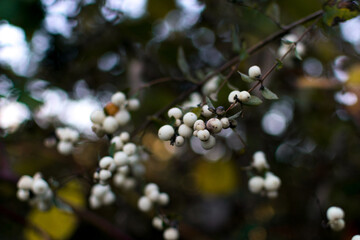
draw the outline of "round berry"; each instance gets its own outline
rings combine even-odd
[[[131,116],[129,112],[125,110],[121,110],[119,111],[115,114],[115,118],[117,122],[120,126],[124,126],[125,125],[131,120]]]
[[[67,155],[71,154],[73,150],[73,143],[66,141],[60,141],[57,146],[57,149],[60,154]]]
[[[205,128],[205,122],[202,120],[199,120],[195,121],[193,128],[195,130],[204,130]]]
[[[240,99],[239,98],[241,92],[237,90],[235,90],[231,92],[230,93],[228,96],[228,100],[230,104],[231,102],[231,104],[236,102]]]
[[[33,180],[32,189],[32,191],[36,194],[41,194],[45,193],[48,189],[49,188],[48,183],[44,180],[40,178]]]
[[[125,152],[121,151],[119,151],[114,154],[114,163],[118,166],[122,166],[128,163],[128,156]]]
[[[188,138],[192,136],[193,132],[192,128],[191,128],[188,126],[184,124],[182,124],[178,129],[178,134],[183,137],[186,138]]]
[[[29,190],[19,189],[17,192],[17,197],[19,200],[24,201],[28,200],[30,195]]]
[[[351,240],[360,240],[360,235],[354,235]]]
[[[163,234],[163,238],[166,240],[177,240],[179,237],[179,231],[175,228],[170,227],[165,230]]]
[[[154,217],[152,221],[152,223],[153,227],[159,230],[162,230],[163,228],[163,223],[162,219],[158,217]]]
[[[264,152],[260,151],[258,151],[253,154],[253,160],[251,164],[252,166],[253,167],[259,171],[261,171],[265,169],[268,169],[269,167],[267,162],[266,159]]]
[[[117,151],[122,149],[124,145],[124,144],[120,137],[118,136],[114,137],[111,139],[111,144],[115,144],[115,150]]]
[[[127,105],[127,109],[131,111],[135,111],[139,109],[140,107],[140,101],[137,99],[133,98],[133,99],[128,100]]]
[[[230,127],[230,122],[228,118],[224,117],[225,118],[221,118],[221,121],[220,119],[222,126],[223,127],[221,128],[226,129]]]
[[[113,181],[115,186],[120,187],[124,184],[126,177],[124,175],[120,173],[116,173],[114,176]]]
[[[144,190],[144,194],[147,195],[151,194],[150,193],[154,191],[158,192],[159,190],[159,188],[157,184],[153,183],[149,183],[145,186]]]
[[[212,116],[214,114],[209,110],[209,106],[208,105],[204,105],[202,108],[202,113],[201,111],[202,116],[206,117],[207,118]]]
[[[31,189],[33,183],[33,179],[32,177],[27,175],[23,175],[18,181],[17,183],[17,187],[21,189],[27,189],[27,190]]]
[[[163,126],[159,129],[158,134],[159,138],[164,141],[167,141],[171,139],[175,133],[175,131],[173,127],[169,125],[165,125]]]
[[[168,112],[168,116],[169,118],[174,117],[175,119],[179,119],[183,116],[182,112],[180,108],[174,107],[175,108],[171,108]]]
[[[255,176],[251,178],[250,179],[248,183],[248,185],[250,192],[255,193],[260,193],[264,187],[264,182],[265,182],[263,178],[259,176]]]
[[[142,196],[138,201],[138,207],[141,211],[146,212],[150,211],[152,208],[152,202],[148,197],[144,196]]]
[[[211,134],[210,137],[207,141],[201,141],[201,146],[206,150],[208,150],[214,147],[216,143],[216,141],[215,136],[214,138]]]
[[[339,207],[333,206],[328,209],[326,214],[329,221],[332,221],[344,218],[345,215],[343,210]]]
[[[197,118],[196,114],[192,112],[189,112],[185,114],[183,118],[183,121],[186,126],[187,124],[187,126],[192,128],[194,124],[197,119]]]
[[[246,102],[250,100],[251,96],[249,93],[250,92],[245,91],[241,91],[238,97],[238,99],[242,102]]]
[[[185,141],[183,136],[177,136],[175,140],[175,145],[178,147],[182,146],[182,144],[183,146]]]
[[[259,78],[261,75],[261,71],[260,67],[259,67],[255,65],[251,67],[250,67],[248,71],[248,74],[250,78]]]
[[[104,129],[106,133],[111,134],[115,132],[118,128],[118,126],[119,126],[117,121],[114,117],[110,116],[106,117],[103,123],[103,129]]]
[[[127,132],[122,132],[119,137],[121,137],[119,138],[123,141],[121,142],[125,142],[125,143],[129,141],[130,139],[130,134]]]
[[[168,194],[166,193],[160,193],[157,200],[160,205],[167,205],[169,203],[170,199]]]
[[[99,175],[99,179],[103,181],[105,181],[109,179],[112,175],[110,171],[105,169],[101,169],[103,170],[100,170]]]
[[[91,190],[91,194],[96,197],[99,198],[100,198],[105,195],[104,194],[110,190],[109,185],[105,185],[97,184],[93,186]]]
[[[129,156],[135,154],[136,150],[136,145],[133,143],[126,143],[123,148],[123,151]]]
[[[280,187],[281,183],[281,182],[280,178],[271,173],[267,173],[266,176],[264,186],[266,190],[270,191],[274,191],[276,190]]]
[[[111,191],[109,191],[104,194],[106,195],[104,195],[102,200],[104,205],[109,205],[115,202],[116,198],[115,194]]]
[[[100,199],[93,195],[91,197],[90,195],[89,202],[90,208],[95,209],[99,208],[101,206],[101,202]]]
[[[116,92],[118,93],[113,94],[111,100],[111,102],[115,104],[115,105],[119,107],[125,103],[126,98],[125,94],[121,92]]]
[[[219,133],[222,129],[222,124],[220,120],[216,118],[212,118],[208,120],[206,124],[206,127],[210,132],[215,133]]]
[[[345,221],[342,219],[338,219],[340,220],[333,221],[329,223],[332,230],[337,231],[342,231],[340,230],[344,229],[345,225]]]
[[[210,133],[209,131],[205,129],[206,130],[199,130],[197,134],[197,137],[202,141],[207,141],[210,137]]]
[[[100,168],[105,169],[109,168],[110,166],[113,162],[114,161],[112,157],[106,156],[102,158],[99,163]]]

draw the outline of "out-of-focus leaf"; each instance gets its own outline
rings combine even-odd
[[[187,79],[192,81],[195,82],[197,81],[192,77],[190,72],[190,68],[186,60],[185,55],[185,54],[182,47],[179,47],[178,49],[178,53],[177,62],[180,69]]]
[[[302,58],[296,48],[294,52],[296,58],[302,61]]]
[[[257,80],[252,78],[251,78],[247,75],[242,73],[239,71],[238,72],[241,76],[242,80],[248,83],[252,83],[253,82]]]
[[[206,102],[209,108],[215,108],[210,98],[206,97]]]
[[[330,0],[324,5],[324,9],[323,20],[328,26],[334,26],[341,22],[343,22],[355,17],[359,15],[360,13],[360,9],[358,4],[357,1],[341,0]]]
[[[262,87],[264,88],[261,88],[261,93],[264,98],[270,100],[275,100],[279,99],[277,95],[267,88],[266,87]]]
[[[251,94],[251,99],[250,97],[249,101],[245,102],[243,102],[244,105],[255,106],[260,105],[262,102],[262,100],[256,96],[252,95]]]
[[[272,3],[268,6],[268,7],[266,11],[266,15],[270,17],[277,23],[281,22],[280,21],[280,8],[278,4],[274,2]]]
[[[233,25],[231,29],[232,37],[232,48],[234,52],[240,52],[241,48],[241,44],[238,34],[238,32],[235,25]]]
[[[237,179],[239,179],[235,170],[236,169],[232,161],[222,161],[220,160],[216,162],[198,161],[193,171],[193,175],[195,179],[196,187],[197,185],[198,190],[205,194],[225,194],[230,193],[236,189],[238,183]]]
[[[200,108],[202,107],[196,107],[192,109],[191,108],[191,112],[195,113],[197,117],[200,117],[202,109]]]
[[[112,158],[114,156],[116,145],[115,143],[112,143],[109,148],[109,154]]]
[[[38,107],[43,104],[43,102],[39,100],[32,98],[28,92],[21,92],[17,100],[18,101],[23,103],[29,107],[29,109],[33,111],[34,110]]]
[[[238,118],[240,115],[241,117],[241,115],[243,111],[241,109],[240,111],[233,115],[228,118],[230,120],[232,120]]]
[[[45,212],[40,211],[34,208],[30,212],[27,217],[29,221],[45,231],[45,232],[49,233],[52,238],[57,239],[68,239],[73,233],[77,227],[78,222],[76,216],[66,211],[53,207],[49,211]],[[70,203],[77,206],[85,206],[85,196],[82,190],[81,184],[78,181],[74,180],[69,182],[61,189],[56,193],[60,198],[65,200]],[[42,239],[42,237],[38,235],[30,228],[25,228],[24,232],[25,236],[25,239],[33,240]]]
[[[282,37],[281,42],[287,45],[289,45],[295,42],[289,40],[285,38],[283,38]]]

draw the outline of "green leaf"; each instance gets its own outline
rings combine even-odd
[[[109,154],[112,158],[114,156],[115,150],[115,143],[112,143],[110,146],[109,150]]]
[[[227,118],[230,120],[232,120],[238,118],[240,115],[241,117],[241,115],[243,111],[241,109],[240,111],[233,115]]]
[[[210,98],[208,97],[206,97],[206,102],[209,108],[215,108]]]
[[[333,26],[337,25],[341,22],[343,22],[355,17],[359,15],[360,11],[358,4],[356,1],[341,0],[329,0],[325,5],[324,7],[323,22],[329,26]]]
[[[234,86],[228,82],[227,81],[227,85],[229,89],[234,90],[238,90],[238,88]]]
[[[195,113],[198,118],[200,117],[202,109],[201,107],[194,107],[196,108],[192,108],[191,111],[191,112]]]
[[[232,37],[232,50],[235,52],[240,52],[241,48],[241,44],[238,34],[238,32],[235,25],[233,25],[231,29]]]
[[[168,124],[173,126],[175,124],[176,120],[173,116],[170,118],[170,120]]]
[[[294,42],[284,38],[282,38],[281,41],[283,44],[289,45],[294,43]]]
[[[249,101],[245,102],[242,103],[245,105],[252,106],[256,106],[261,104],[262,102],[262,100],[256,96],[252,95],[251,94],[251,99],[250,97]]]
[[[31,111],[35,110],[37,108],[41,105],[43,104],[43,102],[32,97],[30,95],[28,92],[20,92],[17,101],[20,102],[21,102],[27,105]]]
[[[241,73],[239,70],[238,72],[241,76],[242,80],[248,83],[253,83],[253,82],[257,80],[253,78],[250,78],[248,75]]]
[[[279,99],[277,95],[267,88],[265,87],[264,87],[260,89],[262,96],[266,99],[271,100],[275,100]]]
[[[192,76],[190,72],[190,68],[186,60],[184,51],[181,46],[180,48],[179,46],[178,53],[177,62],[180,69],[187,79],[192,81],[195,82],[197,81],[192,77]]]

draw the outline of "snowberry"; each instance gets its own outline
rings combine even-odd
[[[123,174],[127,174],[129,171],[129,166],[125,165],[126,166],[122,166],[117,169],[118,172]]]
[[[182,116],[183,115],[181,109],[176,107],[169,109],[168,113],[168,117],[170,118],[173,117],[176,119],[180,119]]]
[[[216,91],[218,88],[219,77],[217,76],[215,76],[210,79],[209,80],[203,87],[202,89],[202,93],[206,96],[210,95],[212,93],[216,92]]]
[[[202,120],[199,120],[195,121],[193,128],[195,130],[204,130],[205,128],[205,122]]]
[[[133,143],[126,143],[123,148],[123,151],[129,156],[135,154],[136,150],[136,145]]]
[[[222,126],[223,127],[221,128],[226,129],[230,127],[230,122],[228,118],[224,117],[225,118],[221,118],[221,121],[220,119]]]
[[[125,94],[121,92],[116,92],[118,93],[113,94],[111,98],[111,102],[115,104],[115,105],[119,107],[123,104],[125,103],[126,98]]]
[[[187,124],[187,126],[192,128],[194,124],[197,119],[197,118],[196,114],[192,112],[189,112],[185,114],[183,118],[183,121],[186,126]]]
[[[105,195],[105,193],[109,191],[110,190],[109,185],[105,185],[97,184],[93,186],[91,190],[92,195],[98,198],[100,198]]]
[[[169,195],[166,193],[160,193],[157,200],[160,205],[166,205],[168,204],[170,199],[169,200]]]
[[[48,189],[49,188],[48,183],[44,180],[40,178],[39,179],[35,179],[33,182],[31,190],[36,194],[41,194],[45,193]]]
[[[100,168],[105,169],[109,168],[110,166],[113,162],[114,161],[112,157],[106,156],[107,157],[103,157],[99,162],[99,164]]]
[[[188,138],[192,136],[193,132],[192,128],[191,128],[188,126],[184,124],[182,124],[178,129],[178,134],[183,137],[186,138]]]
[[[175,131],[173,127],[169,125],[165,125],[161,127],[158,132],[158,135],[161,140],[166,141],[171,139],[175,133]]]
[[[183,145],[185,141],[183,136],[177,136],[175,140],[175,144],[178,148],[179,147]]]
[[[250,67],[248,71],[248,73],[249,77],[254,78],[259,78],[261,75],[261,71],[260,67],[259,67],[255,65],[251,67]]]
[[[142,196],[138,201],[138,207],[141,211],[146,212],[150,211],[152,208],[152,202],[148,197],[144,196]]]
[[[125,110],[121,110],[117,112],[114,117],[115,117],[116,120],[119,125],[122,126],[126,125],[130,120],[131,118],[131,116],[129,112]]]
[[[216,118],[212,118],[207,121],[206,126],[209,131],[213,133],[219,133],[222,129],[222,124],[220,120]]]
[[[339,207],[337,207],[333,206],[328,209],[326,214],[329,221],[335,221],[333,220],[343,219],[345,214],[344,215],[344,211]]]
[[[17,198],[22,201],[24,201],[28,200],[30,195],[29,190],[21,189],[20,188],[17,192]]]
[[[360,240],[360,235],[354,235],[351,240]]]
[[[197,134],[197,137],[202,141],[207,141],[210,137],[210,133],[209,131],[205,129],[206,130],[199,130]]]
[[[337,231],[342,231],[340,230],[344,229],[345,225],[345,221],[342,219],[338,219],[340,220],[333,221],[329,223],[332,230]]]
[[[174,125],[175,127],[179,127],[182,123],[183,122],[179,119],[176,119]]]
[[[103,204],[108,205],[109,205],[115,202],[116,198],[115,194],[111,191],[108,191],[108,193],[107,191],[103,197],[102,202],[103,200]]]
[[[138,99],[132,98],[134,99],[130,99],[127,104],[127,108],[131,111],[135,111],[139,109],[140,105],[140,101]]]
[[[115,144],[115,150],[117,150],[117,151],[122,149],[124,144],[123,143],[123,142],[119,136],[115,136],[117,137],[113,137],[111,140],[111,144]]]
[[[213,113],[209,110],[209,106],[208,105],[204,105],[202,108],[202,110],[201,114],[205,117],[207,118],[212,116]]]
[[[31,189],[33,183],[33,179],[32,177],[27,175],[23,175],[18,181],[17,183],[17,187],[21,189]]]
[[[170,227],[165,230],[163,234],[163,238],[166,240],[177,240],[179,237],[179,231],[175,228]]]
[[[73,150],[73,143],[66,141],[60,141],[57,146],[57,149],[60,154],[67,155],[71,154]]]
[[[90,206],[92,209],[96,209],[100,207],[101,206],[101,202],[100,199],[93,195],[91,197],[90,195],[89,202]]]
[[[237,90],[235,90],[231,92],[230,93],[228,96],[228,100],[230,104],[231,102],[231,104],[237,101],[239,98],[241,92]]]
[[[121,166],[127,164],[128,162],[128,156],[125,152],[121,151],[119,151],[114,154],[114,161],[117,166]]]
[[[215,136],[214,138],[211,134],[210,137],[207,141],[201,141],[201,145],[204,149],[208,150],[214,147],[216,143],[216,141]]]
[[[281,181],[280,178],[271,173],[267,173],[265,178],[265,182],[264,185],[265,189],[269,191],[273,191],[277,190],[280,186],[281,185]]]
[[[103,122],[103,129],[104,129],[106,133],[112,134],[113,133],[117,130],[118,126],[118,122],[117,121],[114,117],[110,116],[107,116]]]
[[[258,176],[255,176],[251,178],[250,179],[248,183],[248,185],[250,192],[255,193],[260,193],[262,190],[264,186],[265,181],[264,180],[262,177]]]
[[[119,137],[120,137],[121,141],[126,143],[127,142],[130,140],[130,134],[127,132],[122,132]]]
[[[124,177],[126,176],[120,173],[116,173],[114,176],[113,181],[115,186],[119,187],[122,186],[124,182],[126,177]]]
[[[92,112],[90,116],[90,120],[94,123],[98,124],[102,124],[102,123],[104,120],[106,116],[103,110],[96,110]]]
[[[153,183],[149,183],[145,186],[144,190],[144,194],[147,195],[151,194],[150,193],[154,191],[158,192],[159,190],[159,188],[157,184]]]
[[[154,217],[152,221],[152,223],[153,227],[159,230],[162,230],[163,228],[163,223],[162,219],[158,217]]]
[[[267,193],[267,197],[271,199],[274,199],[278,197],[278,191],[274,190],[276,191],[268,191]]]
[[[103,181],[105,181],[109,179],[112,175],[110,171],[105,169],[101,169],[103,170],[100,170],[99,175],[99,179]]]
[[[269,167],[267,162],[266,159],[264,152],[260,151],[258,151],[253,154],[253,160],[251,164],[252,166],[253,167],[259,171],[261,171],[265,169],[268,169]]]
[[[133,165],[134,164],[139,162],[140,158],[138,154],[133,154],[129,156],[128,155],[128,159],[129,163]]]
[[[251,96],[249,93],[250,92],[245,91],[241,91],[238,97],[238,99],[242,102],[246,102],[250,100]]]
[[[160,193],[157,191],[153,191],[151,192],[150,192],[147,196],[150,200],[154,202],[157,201],[158,198]]]

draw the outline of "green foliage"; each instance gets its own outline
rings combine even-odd
[[[270,100],[275,100],[279,99],[277,95],[267,88],[265,87],[261,87],[263,88],[260,88],[261,93],[264,98]]]
[[[255,95],[251,95],[251,97],[247,102],[243,102],[244,105],[252,106],[256,106],[261,104],[262,102],[262,100],[256,96]]]
[[[325,23],[329,26],[334,26],[342,22],[346,21],[359,15],[360,13],[360,9],[358,4],[359,3],[355,1],[343,0],[329,0],[324,6],[324,12],[323,19]]]

